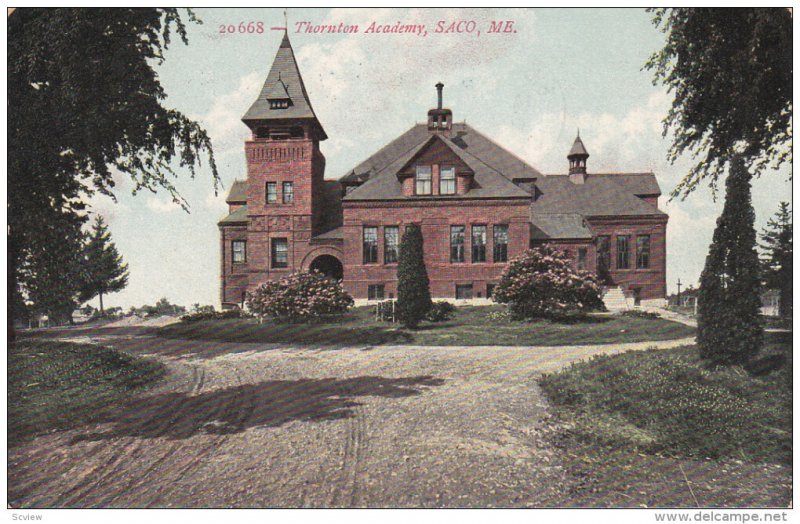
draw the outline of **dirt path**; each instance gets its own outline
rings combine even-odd
[[[534,379],[538,376],[595,353],[684,345],[691,339],[665,342],[552,348],[456,347],[418,348],[404,346],[323,350],[266,347],[262,345],[165,340],[133,334],[106,338],[106,342],[135,353],[156,355],[170,367],[169,379],[156,390],[104,415],[102,425],[45,435],[9,451],[9,503],[17,507],[500,507],[553,506],[563,501],[571,482],[556,451],[542,438],[547,408]]]

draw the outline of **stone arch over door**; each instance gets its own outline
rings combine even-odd
[[[344,270],[342,262],[343,259],[342,252],[338,249],[328,246],[315,249],[307,254],[303,259],[301,266],[302,271],[308,271],[317,270],[329,276],[338,280],[342,280]]]

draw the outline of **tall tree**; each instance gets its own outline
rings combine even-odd
[[[429,279],[424,261],[423,238],[420,227],[416,225],[409,225],[403,235],[401,240],[397,271],[398,281],[396,312],[399,321],[405,326],[411,328],[416,328],[431,308],[432,302],[429,287]]]
[[[104,313],[103,296],[124,289],[127,285],[129,276],[127,263],[124,262],[115,245],[110,239],[110,233],[102,217],[98,215],[93,223],[91,232],[87,234],[86,242],[83,251],[83,259],[84,267],[82,272],[80,301],[84,302],[98,296],[99,300],[100,312]]]
[[[768,221],[767,227],[763,229],[761,236],[762,260],[762,276],[767,287],[771,289],[778,289],[780,294],[779,314],[783,317],[790,317],[792,313],[792,302],[793,298],[792,277],[793,238],[792,225],[792,212],[788,202],[781,202],[779,209],[775,216]]]
[[[769,166],[776,167],[791,158],[792,78],[792,15],[786,8],[655,8],[654,24],[667,34],[665,47],[651,57],[645,67],[655,72],[654,84],[665,84],[675,97],[664,123],[664,135],[672,130],[674,137],[668,159],[673,162],[686,151],[698,158],[696,164],[673,191],[673,196],[688,196],[704,178],[709,178],[713,189],[724,172],[727,160],[735,153],[740,154],[756,176]]]
[[[8,105],[8,247],[7,252],[8,290],[16,286],[20,257],[27,246],[40,244],[46,237],[43,214],[55,218],[84,214],[86,196],[98,191],[111,195],[115,173],[130,177],[135,191],[165,189],[177,203],[187,207],[172,182],[178,167],[187,169],[193,178],[203,155],[207,155],[215,185],[218,178],[210,140],[201,126],[178,111],[162,106],[166,96],[154,66],[161,63],[174,31],[187,44],[186,27],[178,10],[169,8],[45,9],[20,7],[8,17]],[[13,340],[13,324],[9,323],[9,338]],[[197,21],[190,10],[187,19]],[[11,308],[13,299],[10,293],[7,302]]]
[[[31,235],[21,252],[21,262],[19,273],[18,289],[27,299],[30,304],[29,312],[36,316],[46,315],[51,321],[58,323],[71,322],[73,310],[78,306],[82,266],[81,254],[82,250],[81,218],[69,213],[63,213],[59,216],[48,214],[42,214],[43,225],[36,235]]]
[[[700,280],[697,309],[698,319],[698,330],[697,341],[701,356],[715,364],[737,364],[745,363],[760,350],[763,334],[760,316],[760,291],[759,262],[756,250],[755,214],[751,202],[750,185],[751,175],[740,156],[732,160],[726,183],[725,204],[713,235],[713,239]]]

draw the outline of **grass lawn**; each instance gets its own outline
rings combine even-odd
[[[413,344],[427,346],[452,345],[540,345],[544,346],[632,342],[675,339],[694,335],[694,328],[666,320],[599,314],[580,321],[565,323],[547,321],[519,322],[496,318],[505,308],[501,306],[459,307],[449,321],[438,323],[423,322],[418,330],[406,330],[395,324],[375,321],[373,308],[368,306],[354,309],[342,316],[306,324],[284,324],[265,321],[262,325],[253,319],[225,319],[173,324],[159,329],[157,335],[168,338],[236,342],[279,343],[284,344],[318,346],[352,346],[394,344]]]
[[[143,388],[158,381],[165,373],[163,365],[154,361],[130,356],[112,349],[91,345],[60,342],[27,340],[10,346],[8,354],[8,432],[9,444],[13,445],[31,436],[54,429],[64,429],[92,421],[100,410],[128,398],[133,390]]]
[[[746,462],[791,465],[792,456],[792,334],[767,333],[765,347],[748,370],[737,366],[709,370],[700,359],[696,346],[595,357],[539,379],[540,385],[556,409],[556,415],[578,442],[676,457],[727,458]]]

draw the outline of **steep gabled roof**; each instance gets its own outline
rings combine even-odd
[[[299,119],[303,118],[312,119],[322,128],[314,112],[305,87],[287,34],[285,34],[259,96],[241,120],[245,121]],[[288,97],[292,101],[288,107],[271,109],[269,99],[284,99]],[[322,134],[323,138],[327,138],[323,129]]]
[[[245,204],[247,201],[247,181],[235,180],[232,185],[226,198],[226,203],[231,204],[238,204],[236,203]]]
[[[541,214],[575,213],[585,217],[606,216],[643,216],[650,215],[661,216],[666,215],[655,206],[638,197],[630,187],[626,187],[630,179],[622,177],[618,180],[616,175],[601,175],[587,174],[583,184],[573,184],[566,175],[548,175],[536,180],[537,197],[532,204],[532,214],[534,218]],[[652,181],[646,184],[648,186],[657,185],[654,175],[650,174]],[[644,188],[645,184],[638,182]]]
[[[373,200],[417,198],[403,196],[402,185],[395,175],[411,160],[435,140],[440,140],[474,172],[473,188],[465,195],[440,195],[439,198],[529,198],[530,194],[513,183],[512,179],[542,176],[539,172],[514,155],[465,124],[454,124],[450,138],[428,130],[427,125],[421,124],[413,127],[354,168],[349,174],[341,179],[344,184],[366,179],[363,184],[345,196],[343,200]]]

